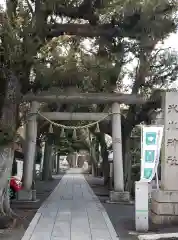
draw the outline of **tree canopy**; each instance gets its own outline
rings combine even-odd
[[[1,68],[5,70],[10,69],[11,73],[18,79],[21,89],[21,95],[31,91],[36,92],[48,89],[52,87],[56,87],[58,92],[73,88],[72,91],[93,92],[111,92],[116,90],[122,92],[129,91],[135,94],[142,94],[151,97],[155,89],[166,89],[177,79],[177,53],[163,47],[160,47],[165,38],[171,33],[176,31],[177,21],[177,2],[166,0],[152,0],[154,1],[140,0],[115,0],[109,1],[101,0],[65,1],[61,0],[45,1],[15,0],[17,1],[8,0],[6,4],[6,9],[1,11],[0,24],[0,30]],[[160,106],[159,102],[156,104],[146,104],[142,106],[129,106],[127,113],[122,118],[123,125],[126,126],[123,132],[123,138],[128,137],[132,131],[133,127],[143,121],[148,121],[148,111]],[[83,106],[79,105],[71,106],[54,106],[48,106],[53,109],[63,111],[67,110],[86,109],[92,111],[106,111],[110,106]],[[1,109],[3,106],[3,97],[5,94],[8,78],[1,75],[2,88],[0,89],[1,103]],[[111,128],[108,123],[101,124],[101,131],[111,134]]]

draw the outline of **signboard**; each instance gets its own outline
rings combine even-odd
[[[157,172],[157,170],[159,162],[161,146],[163,136],[163,132],[164,126],[157,126],[153,125],[155,126],[143,126],[142,128],[141,141],[141,179],[139,180],[143,181],[150,182],[154,177]]]

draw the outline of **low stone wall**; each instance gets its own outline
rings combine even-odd
[[[152,193],[151,210],[151,214],[152,222],[156,224],[169,224],[178,223],[178,191],[164,191],[158,190],[160,191],[153,191]]]

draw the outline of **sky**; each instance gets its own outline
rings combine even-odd
[[[178,51],[178,32],[174,34],[172,34],[170,35],[166,41],[165,39],[165,44],[164,42],[165,47],[170,47],[175,50]]]

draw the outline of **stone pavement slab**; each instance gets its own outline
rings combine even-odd
[[[119,239],[105,210],[103,206],[88,184],[84,177],[81,173],[79,169],[71,169],[63,177],[59,184],[53,192],[40,208],[33,219],[23,237],[21,240],[35,240],[39,239],[48,240],[117,240]]]

